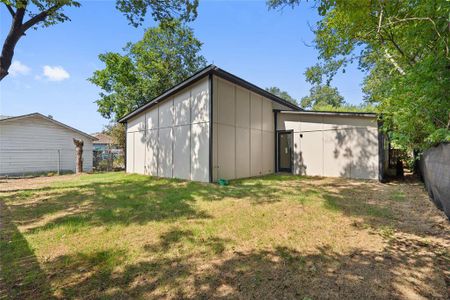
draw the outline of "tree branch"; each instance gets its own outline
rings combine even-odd
[[[10,30],[3,44],[2,50],[0,56],[0,81],[6,76],[8,75],[8,71],[11,64],[14,53],[14,49],[16,44],[22,35],[23,33],[21,29],[23,20],[25,13],[26,9],[26,5],[22,7],[18,7],[14,16],[12,19],[12,22]]]
[[[393,65],[396,69],[401,75],[405,75],[405,72],[399,65],[391,55],[386,47],[385,49],[384,47],[385,56]]]
[[[33,26],[40,22],[45,20],[49,15],[63,6],[63,4],[57,4],[38,14],[23,24],[22,29],[23,33],[24,32]]]
[[[4,3],[10,13],[13,18],[15,17],[15,13],[13,9],[9,4],[5,3]]]

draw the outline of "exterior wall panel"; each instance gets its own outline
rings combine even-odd
[[[190,124],[190,103],[191,99],[190,90],[188,90],[175,96],[174,101],[174,125],[178,126],[179,125],[186,125]]]
[[[236,127],[245,128],[249,128],[250,126],[250,92],[247,90],[241,89],[243,88],[236,87]]]
[[[218,173],[219,178],[230,179],[236,178],[235,175],[235,139],[235,127],[219,124],[218,127],[218,146],[220,150],[220,154],[218,158],[218,162],[219,166]]]
[[[245,178],[251,176],[250,169],[250,128],[242,128],[236,127],[236,136],[239,138],[236,138],[236,178]]]
[[[127,132],[134,132],[142,130],[145,130],[145,114],[143,114],[131,119],[130,119],[127,125]]]
[[[363,178],[377,179],[379,170],[378,154],[378,133],[377,129],[373,128],[368,129],[358,128],[355,133],[355,137],[352,141],[352,148],[354,153],[351,172],[353,178],[358,178],[365,179]]]
[[[311,132],[302,132],[303,137],[301,139],[299,133],[294,133],[295,142],[300,145],[300,151],[298,157],[295,161],[298,163],[294,166],[295,174],[313,176],[323,176],[323,165],[324,163],[322,158],[323,156],[323,135],[321,131],[315,131]],[[293,150],[294,152],[296,148],[294,144]]]
[[[351,178],[351,169],[354,149],[352,147],[351,140],[353,137],[353,133],[355,129],[349,128],[345,129],[341,129],[324,131],[324,154],[323,158],[324,164],[324,176],[341,177]]]
[[[274,126],[273,105],[272,101],[241,87],[222,79],[215,79],[217,83],[213,93],[217,93],[217,98],[218,108],[216,112],[217,117],[213,119],[213,125],[214,129],[213,142],[214,167],[213,179],[216,180],[220,178],[231,179],[269,174],[274,172]]]
[[[259,130],[251,129],[250,147],[251,151],[251,176],[258,176],[262,175],[262,132]]]
[[[196,123],[200,123],[209,122],[209,103],[210,99],[209,94],[209,86],[208,88],[209,83],[208,79],[205,79],[200,82],[194,85],[191,90],[191,95],[192,99],[191,106],[192,106],[191,113],[191,123],[195,124]]]
[[[173,177],[183,179],[190,180],[190,165],[191,161],[190,159],[191,155],[190,138],[190,125],[186,125],[184,126],[178,126],[174,128],[174,132],[173,165]]]
[[[262,174],[269,174],[274,173],[274,132],[264,131],[262,133]]]
[[[173,141],[172,128],[159,128],[158,144],[159,148],[158,155],[158,176],[162,177],[171,178],[172,176],[172,167],[173,169],[172,160],[172,149]],[[136,146],[136,140],[135,142],[135,148]],[[136,157],[135,160],[136,162]]]
[[[153,176],[157,176],[158,174],[158,129],[152,129],[154,130],[149,130],[146,132],[145,157],[145,167],[144,174],[150,175]]]
[[[167,100],[159,105],[159,128],[163,128],[172,127],[173,125],[173,101],[171,100]]]
[[[251,93],[251,115],[250,113],[251,119],[251,128],[253,129],[257,129],[261,130],[262,128],[262,97],[254,93]]]
[[[219,80],[217,85],[218,99],[218,111],[219,111],[217,123],[233,126],[235,125],[235,86],[223,80]]]
[[[205,123],[192,124],[191,137],[191,179],[197,181],[209,182],[209,140],[210,139],[209,132],[209,122]]]
[[[262,130],[266,131],[273,132],[274,126],[274,115],[273,113],[271,101],[265,98],[262,102]]]
[[[126,145],[126,150],[127,148],[126,155],[126,172],[130,173],[134,173],[134,132],[127,132]]]
[[[159,128],[158,127],[158,116],[159,112],[158,107],[155,107],[155,109],[152,109],[148,111],[145,115],[146,121],[146,130],[155,129]],[[140,129],[138,130],[142,130],[144,129]]]
[[[141,174],[144,174],[145,166],[145,153],[146,149],[145,143],[146,145],[145,136],[145,131],[138,131],[133,133],[134,137],[134,172]]]
[[[278,129],[294,130],[293,161],[293,173],[312,176],[325,176],[370,179],[378,179],[378,132],[376,118],[353,116],[304,115],[300,114],[279,113],[278,118]]]
[[[127,132],[127,172],[131,172],[156,176],[172,178],[190,179],[200,181],[209,181],[209,81],[207,77],[191,86],[151,107],[129,120],[129,124]]]

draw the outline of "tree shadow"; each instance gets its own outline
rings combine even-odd
[[[203,254],[194,252],[175,256],[156,255],[156,251],[167,250],[192,237],[189,232],[176,231],[162,237],[159,244],[146,248],[150,258],[146,260],[119,268],[105,262],[105,257],[109,257],[110,253],[100,252],[88,256],[60,257],[49,263],[49,268],[59,268],[62,261],[77,261],[76,270],[83,270],[87,276],[77,277],[70,274],[71,278],[82,278],[77,281],[72,280],[70,284],[61,289],[61,298],[77,298],[130,299],[134,298],[221,299],[341,299],[345,298],[360,299],[381,299],[424,298],[446,299],[445,284],[442,280],[445,261],[439,262],[434,253],[423,251],[418,247],[409,247],[403,251],[396,249],[405,247],[400,243],[395,243],[382,252],[356,250],[347,254],[337,253],[327,246],[320,247],[313,253],[303,253],[292,248],[279,246],[273,249],[226,253],[209,261],[205,261]],[[56,275],[63,282],[68,274],[63,272]],[[213,243],[225,243],[219,239]],[[430,249],[436,245],[429,244]],[[436,264],[441,264],[439,269]]]
[[[175,226],[160,235],[158,242],[143,245],[143,255],[136,258],[127,248],[118,246],[62,256],[38,262],[28,244],[15,225],[19,224],[29,231],[42,230],[63,224],[76,224],[83,226],[142,223],[153,221],[170,222],[174,220],[211,218],[196,206],[196,200],[218,201],[231,197],[240,201],[248,201],[257,206],[280,200],[296,191],[299,200],[313,198],[322,199],[326,209],[359,218],[374,228],[382,228],[388,224],[397,230],[419,236],[427,236],[427,229],[406,223],[394,206],[410,205],[406,200],[392,198],[392,191],[401,187],[366,181],[337,179],[307,178],[296,176],[278,177],[272,175],[266,177],[233,181],[226,187],[209,184],[133,176],[118,181],[93,183],[47,189],[42,195],[34,191],[3,196],[9,207],[2,203],[2,211],[5,211],[19,250],[6,243],[3,222],[0,253],[3,276],[9,277],[3,289],[15,298],[50,298],[51,294],[59,298],[115,299],[150,298],[182,298],[301,299],[305,298],[332,299],[352,298],[356,299],[449,298],[445,292],[448,285],[448,250],[433,240],[417,240],[407,237],[391,239],[384,250],[370,251],[355,249],[349,253],[336,252],[331,246],[323,245],[307,252],[291,247],[274,246],[266,249],[233,250],[230,241],[217,236],[202,238],[190,230]],[[408,217],[419,223],[433,224],[428,215],[415,206]],[[50,220],[45,219],[50,211],[57,216]],[[424,194],[424,203],[431,205]],[[31,256],[31,262],[22,259]]]
[[[371,131],[364,128],[347,128],[339,130],[335,127],[336,132],[335,137],[336,142],[333,154],[335,159],[340,159],[346,163],[341,167],[340,176],[348,178],[368,178],[377,179],[379,170],[378,160],[374,160],[374,158],[378,158],[378,146],[377,148],[378,138],[377,133]]]
[[[51,287],[33,251],[27,241],[12,221],[11,216],[11,212],[2,200],[0,200],[0,271],[0,299],[53,299]]]
[[[145,176],[125,175],[124,179],[101,182],[94,182],[75,185],[47,187],[10,193],[2,196],[14,216],[14,222],[21,226],[29,233],[66,225],[75,230],[88,226],[106,226],[116,224],[128,225],[133,224],[144,224],[151,221],[161,221],[168,222],[181,219],[205,219],[210,218],[209,214],[199,208],[196,204],[197,200],[212,201],[219,201],[226,198],[234,198],[249,201],[253,204],[264,204],[279,201],[284,194],[277,187],[271,186],[269,182],[263,180],[256,180],[250,183],[243,181],[232,182],[229,186],[223,187],[213,184],[207,184],[196,182],[171,179],[162,179]]]

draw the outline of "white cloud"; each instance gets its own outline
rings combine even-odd
[[[43,68],[43,76],[45,76],[48,80],[53,81],[61,81],[70,78],[70,74],[61,66],[53,66],[45,65]]]
[[[14,76],[21,75],[26,75],[30,73],[31,69],[30,67],[29,67],[17,60],[13,61],[8,71],[10,75]]]

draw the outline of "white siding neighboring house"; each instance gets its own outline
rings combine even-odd
[[[72,139],[79,139],[84,141],[83,154],[83,171],[87,172],[92,170],[93,154],[93,142],[96,138],[44,115],[37,113],[33,113],[25,115],[13,117],[4,117],[0,118],[0,176],[9,175],[19,175],[46,172],[58,172],[58,168],[61,172],[75,172],[76,160],[75,146]]]
[[[302,175],[344,177],[370,179],[381,179],[383,158],[380,154],[382,136],[378,129],[377,115],[369,113],[349,113],[304,111],[295,105],[213,65],[210,65],[119,120],[127,125],[126,161],[126,172],[171,178],[177,178],[207,182],[212,182],[221,179],[232,179],[258,176],[282,171]]]

